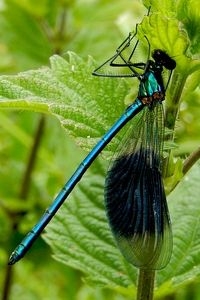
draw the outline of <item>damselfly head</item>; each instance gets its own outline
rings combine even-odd
[[[153,51],[152,56],[156,63],[165,67],[165,68],[169,70],[173,70],[176,66],[176,64],[175,60],[170,57],[165,51],[158,49],[157,49]]]

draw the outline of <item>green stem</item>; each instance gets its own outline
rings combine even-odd
[[[40,25],[42,28],[51,45],[52,45],[52,53],[61,55],[61,54],[63,50],[63,45],[67,43],[69,38],[69,34],[66,33],[67,13],[67,6],[63,5],[59,17],[58,15],[58,20],[57,25],[55,29],[52,29],[46,21],[42,20],[42,23],[40,20]]]
[[[8,300],[9,298],[11,286],[13,275],[13,269],[11,265],[7,265],[6,268],[5,276],[4,281],[3,289],[2,298],[0,299],[4,300]]]
[[[45,117],[41,116],[35,135],[34,143],[33,144],[28,160],[27,166],[22,179],[21,188],[19,192],[19,196],[22,200],[26,200],[27,198],[30,185],[31,181],[31,177],[35,164],[37,156],[38,151],[43,134],[45,122]],[[9,298],[11,287],[13,275],[13,269],[14,268],[7,264],[6,268],[4,282],[2,294],[2,300],[8,300]],[[12,224],[12,235],[13,237],[18,228],[19,222],[19,216],[21,217],[26,213],[23,211],[21,212],[16,213],[18,214],[12,214],[11,212]],[[8,254],[8,260],[9,258],[10,254],[9,256]]]
[[[183,166],[183,170],[182,170],[184,175],[188,172],[193,165],[200,159],[200,147],[198,147],[197,150],[196,150],[189,155],[185,161]]]
[[[65,8],[63,8],[62,12],[61,12],[59,20],[58,29],[57,33],[56,38],[58,42],[58,45],[55,47],[54,52],[54,53],[59,54],[63,53],[62,52],[62,47],[63,49],[62,44],[64,40],[65,42],[65,31],[67,15],[67,9]]]
[[[180,103],[180,99],[183,91],[184,86],[186,82],[187,76],[183,76],[179,74],[181,73],[176,73],[174,70],[174,73],[172,77],[167,97],[165,108],[165,126],[169,129],[173,131],[174,131],[175,127],[175,124],[179,110]],[[174,137],[174,134],[171,136]]]
[[[174,72],[168,92],[169,92],[167,98],[165,112],[165,125],[169,130],[170,128],[171,132],[166,138],[166,140],[174,141],[174,136],[175,124],[179,110],[180,100],[183,90],[184,87],[187,79],[190,74],[198,70],[199,70],[199,65],[194,68],[190,69],[190,72],[186,74],[188,75],[183,76],[178,73]],[[196,162],[200,157],[200,147],[192,153],[188,157],[185,161],[182,169],[183,175],[187,173],[189,170]],[[168,157],[165,163],[164,168],[163,177],[167,177],[171,175],[168,171],[168,166],[170,158],[173,154],[172,153],[173,150],[170,150],[169,153]],[[175,185],[173,188],[174,189]]]
[[[34,168],[37,156],[38,151],[43,134],[45,123],[45,119],[44,115],[42,115],[39,121],[38,127],[37,127],[34,140],[28,160],[27,166],[22,180],[21,189],[19,193],[19,197],[22,199],[26,199],[28,195],[29,187],[30,187],[31,179],[32,172]]]
[[[139,269],[138,287],[137,294],[137,300],[153,300],[154,282],[155,274],[155,270],[153,270]]]
[[[174,139],[175,125],[177,118],[179,110],[181,96],[183,91],[184,86],[186,82],[187,76],[183,76],[179,73],[175,71],[174,71],[167,93],[165,108],[165,125],[169,130],[170,128],[170,133],[165,137],[165,141],[173,141]],[[169,150],[169,154],[164,163],[163,170],[163,177],[165,178],[171,176],[169,173],[168,167],[170,158],[172,154],[172,150]]]

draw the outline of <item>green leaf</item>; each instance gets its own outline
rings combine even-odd
[[[180,1],[172,0],[142,0],[143,4],[150,10],[151,14],[153,13],[162,15],[164,18],[168,18],[169,22],[171,18],[175,20],[176,18],[180,23],[181,30],[185,30],[189,37],[191,43],[190,45],[191,49],[195,49],[197,54],[199,50],[199,0],[178,0]],[[171,37],[164,31],[162,36],[164,40]]]
[[[116,286],[121,287],[121,290],[131,285],[135,285],[136,281],[136,276],[137,270],[127,263],[118,250],[115,245],[109,228],[105,213],[103,199],[103,191],[105,171],[105,166],[97,160],[96,162],[69,198],[69,203],[64,204],[60,212],[56,215],[55,220],[48,227],[47,232],[44,236],[46,241],[51,245],[56,259],[72,267],[80,270],[84,272],[89,282],[103,286]]]
[[[142,0],[143,4],[148,8],[151,7],[151,11],[158,11],[162,13],[164,15],[169,15],[171,16],[175,14],[176,2],[177,1],[171,0],[164,0],[166,1],[158,0]]]
[[[160,13],[156,12],[151,14],[150,16],[144,18],[142,23],[138,26],[139,28],[139,38],[143,40],[145,35],[147,37],[151,46],[151,50],[156,49],[162,49],[175,59],[177,63],[177,68],[184,68],[187,63],[188,65],[188,58],[184,55],[189,45],[189,41],[187,36],[185,32],[179,27],[179,23],[177,19],[168,17],[159,12]]]
[[[168,203],[172,221],[173,234],[174,238],[173,241],[174,245],[172,258],[168,266],[158,274],[157,281],[158,285],[164,288],[164,285],[167,281],[174,289],[177,287],[200,276],[200,221],[199,217],[200,213],[199,198],[198,196],[200,192],[199,184],[200,168],[200,164],[196,164],[177,187],[170,195],[168,198]]]
[[[179,1],[177,8],[177,15],[178,19],[182,22],[186,30],[190,40],[190,50],[191,54],[196,55],[199,59],[200,47],[200,39],[199,34],[200,26],[199,19],[200,15],[199,6],[199,1],[197,0],[181,0],[183,1]]]
[[[0,109],[14,109],[27,110],[44,113],[56,116],[69,134],[74,137],[76,142],[85,149],[89,150],[112,124],[125,108],[124,101],[128,91],[128,84],[123,80],[109,78],[105,78],[101,80],[91,75],[95,67],[91,58],[86,62],[71,52],[69,54],[69,62],[58,56],[51,57],[51,68],[44,68],[34,71],[27,71],[14,76],[0,76]],[[115,103],[114,107],[111,103]]]
[[[44,237],[53,249],[54,257],[63,263],[80,270],[84,273],[90,283],[106,286],[118,287],[118,290],[123,293],[125,287],[132,287],[127,293],[131,296],[135,289],[137,269],[128,264],[122,256],[114,243],[106,218],[103,202],[103,190],[105,171],[102,164],[96,163],[90,170],[69,198],[69,202],[65,203],[54,219],[47,228],[47,232]],[[168,198],[169,209],[171,215],[174,240],[174,246],[171,261],[165,269],[157,272],[156,280],[157,284],[156,295],[166,295],[177,289],[180,285],[185,284],[190,280],[197,278],[200,274],[200,223],[199,221],[200,209],[198,196],[200,191],[199,187],[200,165],[197,164],[172,193]]]

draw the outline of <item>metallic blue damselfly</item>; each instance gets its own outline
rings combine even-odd
[[[115,77],[136,77],[139,81],[139,86],[138,95],[136,99],[106,133],[81,163],[54,200],[39,221],[16,248],[10,257],[9,264],[13,264],[22,258],[53,217],[94,160],[119,131],[132,119],[136,125],[125,144],[125,148],[115,160],[108,172],[106,180],[105,195],[106,208],[109,221],[114,236],[121,251],[128,261],[141,268],[159,269],[164,267],[170,259],[172,248],[172,238],[170,221],[162,179],[161,170],[161,158],[163,142],[163,132],[164,128],[163,117],[163,109],[162,102],[165,98],[166,87],[163,82],[162,73],[164,68],[170,71],[170,76],[176,65],[175,61],[171,58],[163,51],[158,49],[153,51],[152,56],[153,60],[148,58],[146,63],[141,62],[135,63],[131,62],[132,57],[138,43],[138,40],[132,50],[128,58],[124,57],[123,53],[130,45],[132,40],[135,35],[130,34],[127,38],[118,48],[115,55],[94,71],[93,75]],[[126,68],[130,71],[128,75],[120,74],[114,76],[98,74],[103,66],[108,64],[114,67],[116,66],[122,69]],[[121,63],[117,62],[120,57]]]

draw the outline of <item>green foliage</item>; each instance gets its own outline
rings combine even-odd
[[[30,0],[19,1],[9,0],[1,12],[0,27],[1,37],[0,52],[4,58],[0,63],[0,72],[9,72],[24,71],[16,75],[1,75],[0,80],[0,110],[1,164],[0,184],[2,212],[0,216],[1,228],[0,241],[6,244],[6,250],[2,250],[1,266],[3,267],[7,258],[7,253],[36,220],[55,193],[66,179],[65,169],[68,177],[83,156],[66,137],[66,132],[76,144],[84,150],[89,151],[123,111],[132,98],[130,87],[137,91],[137,81],[111,78],[97,78],[90,75],[96,65],[89,54],[93,54],[101,62],[113,54],[116,48],[124,38],[135,26],[137,16],[147,12],[137,1],[55,1],[47,0],[36,3]],[[55,218],[48,227],[44,238],[51,247],[55,258],[66,265],[78,270],[77,272],[49,263],[43,250],[44,245],[41,239],[32,251],[31,259],[35,262],[38,270],[35,274],[32,263],[25,260],[16,267],[19,288],[16,283],[13,288],[10,299],[66,299],[66,294],[71,299],[114,299],[134,298],[137,270],[126,262],[114,244],[106,219],[103,203],[103,187],[107,163],[100,158],[87,173]],[[198,120],[199,92],[199,21],[198,1],[155,1],[144,1],[147,8],[151,4],[151,15],[145,16],[138,28],[138,35],[141,41],[147,36],[152,48],[160,48],[166,50],[178,63],[167,91],[166,107],[168,126],[171,130],[176,107],[180,112],[176,134],[178,147],[173,150],[173,154],[170,158],[170,169],[173,174],[167,178],[167,184],[173,186],[180,180],[182,163],[180,157],[174,165],[173,156],[189,154],[199,143],[199,124]],[[176,299],[185,299],[183,294],[178,298],[183,286],[187,286],[190,282],[199,281],[200,276],[199,219],[200,207],[198,202],[200,166],[196,164],[191,171],[181,181],[168,198],[170,213],[172,218],[174,239],[174,249],[170,264],[157,274],[157,283],[156,296],[161,299],[170,294]],[[25,198],[21,196],[20,188],[28,159],[28,155],[34,142],[33,132],[41,120],[40,113],[45,115],[46,121],[44,139],[38,152],[37,164],[28,194]],[[85,287],[81,283],[79,270],[83,273],[88,283],[113,290],[123,296],[107,291],[85,292]],[[127,130],[129,124],[110,144],[102,154],[103,158],[109,159]],[[46,287],[57,278],[56,287],[43,289],[37,279],[38,273]],[[46,66],[50,55],[50,66],[41,68],[41,64]],[[63,276],[56,273],[57,267],[63,272]],[[29,290],[25,293],[23,287],[24,281]],[[14,236],[13,224],[17,225],[17,232]],[[13,241],[7,240],[12,235]],[[67,25],[62,27],[65,19]],[[62,54],[63,58],[57,55],[51,54]],[[183,104],[180,108],[180,98]],[[60,125],[65,129],[60,131]]]
[[[132,286],[136,281],[136,276],[137,270],[127,263],[116,248],[109,230],[102,201],[105,169],[98,165],[93,167],[78,186],[70,198],[68,203],[64,204],[62,209],[56,216],[54,221],[49,225],[45,238],[52,248],[54,253],[55,258],[64,263],[80,270],[85,273],[89,281],[96,284],[112,286],[132,299],[135,290],[135,286],[128,290],[123,288]],[[173,225],[174,245],[173,253],[170,264],[163,270],[158,272],[156,277],[157,283],[156,296],[163,296],[175,292],[177,288],[197,278],[200,274],[200,231],[199,220],[200,208],[198,204],[200,166],[198,163],[191,171],[181,182],[177,188],[172,192],[168,199],[169,207]]]
[[[91,75],[95,67],[90,57],[87,62],[78,57],[73,53],[69,53],[69,62],[60,57],[56,56],[50,58],[51,68],[43,68],[40,70],[25,72],[15,76],[1,76],[0,81],[0,109],[16,109],[32,111],[49,114],[56,116],[69,134],[74,137],[78,145],[82,146],[86,151],[90,149],[110,126],[116,118],[116,114],[124,109],[124,105],[123,100],[128,92],[128,84],[123,80],[113,80],[109,78],[101,80]],[[111,102],[115,103],[115,106],[110,106]],[[109,116],[107,113],[109,107]],[[98,117],[95,115],[98,111]]]

